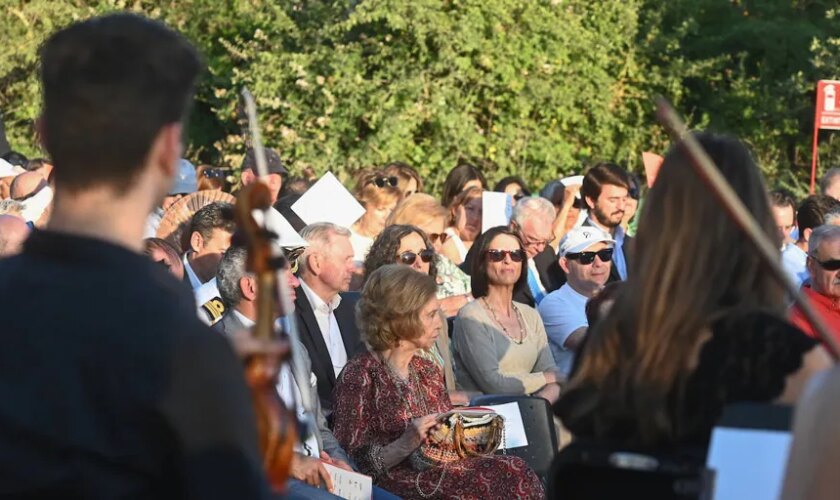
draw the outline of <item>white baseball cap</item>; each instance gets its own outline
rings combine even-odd
[[[569,231],[560,243],[559,248],[559,256],[564,256],[569,253],[575,253],[583,251],[591,245],[601,242],[607,243],[614,245],[615,241],[607,234],[599,228],[591,226],[581,226],[573,228]]]

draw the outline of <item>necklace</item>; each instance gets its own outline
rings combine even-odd
[[[485,296],[482,300],[486,309],[489,311],[494,321],[498,324],[509,339],[518,345],[522,345],[524,341],[524,335],[525,331],[524,326],[524,322],[522,318],[521,313],[517,307],[512,302],[512,307],[514,310],[517,318],[517,322],[520,330],[519,340],[515,339],[508,330],[503,323],[499,321],[494,310],[490,305]]]

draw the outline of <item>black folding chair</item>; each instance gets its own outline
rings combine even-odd
[[[528,445],[503,451],[499,450],[497,454],[505,453],[513,456],[517,456],[525,460],[545,484],[549,473],[552,461],[557,453],[558,442],[551,411],[548,401],[540,397],[523,395],[519,396],[511,395],[481,395],[474,397],[471,401],[471,406],[480,406],[499,405],[514,402],[518,404],[525,429]]]

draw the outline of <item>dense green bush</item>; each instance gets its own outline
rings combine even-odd
[[[201,83],[190,127],[188,156],[200,161],[237,166],[244,145],[238,115],[238,89],[247,84],[256,95],[267,144],[280,150],[296,170],[309,165],[319,172],[332,170],[345,179],[354,169],[398,159],[416,165],[433,188],[439,186],[448,169],[462,158],[484,165],[492,179],[515,172],[538,183],[560,174],[577,172],[594,160],[613,160],[639,171],[641,150],[663,150],[669,142],[653,117],[651,98],[660,93],[670,98],[696,125],[734,133],[751,143],[768,176],[801,192],[809,165],[815,79],[837,77],[840,32],[833,1],[739,0],[427,0],[156,0],[6,0],[0,8],[0,22],[5,42],[0,48],[0,103],[12,144],[28,154],[36,153],[31,124],[38,112],[37,47],[51,31],[72,21],[108,11],[130,9],[163,20],[187,35],[204,53],[210,69]],[[840,159],[840,147],[824,133],[822,153],[824,165]]]

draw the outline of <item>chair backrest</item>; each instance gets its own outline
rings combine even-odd
[[[714,479],[714,472],[703,465],[702,453],[698,454],[692,449],[683,454],[660,454],[574,440],[559,453],[549,474],[547,489],[549,499],[578,500],[593,500],[621,498],[666,499],[683,500],[708,500],[712,498]]]
[[[541,479],[546,482],[552,462],[557,452],[558,442],[552,414],[548,401],[541,397],[522,395],[481,395],[473,398],[471,402],[472,406],[482,406],[499,405],[514,402],[518,404],[525,429],[528,445],[524,447],[513,448],[506,450],[499,450],[498,454],[504,453],[524,459]]]

